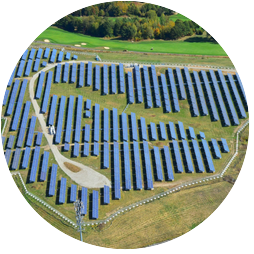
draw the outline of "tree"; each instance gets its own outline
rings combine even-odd
[[[123,39],[133,39],[135,36],[137,32],[137,29],[135,25],[129,22],[128,22],[124,24],[123,23],[121,30],[121,35]]]
[[[157,15],[155,11],[153,10],[149,10],[146,14],[146,16],[148,19],[155,20],[157,19]]]
[[[165,25],[166,23],[166,19],[164,14],[163,12],[160,18],[160,23],[161,25]]]
[[[115,22],[114,29],[114,34],[115,36],[119,36],[121,29],[121,28],[123,24],[123,20],[121,18],[117,18]]]
[[[108,36],[106,37],[111,37],[113,34],[113,22],[111,21],[107,18],[108,19],[104,19],[102,23],[100,24],[99,31],[99,36],[103,37]]]
[[[157,39],[161,38],[160,37],[160,33],[161,33],[159,28],[156,28],[154,31],[154,37]]]

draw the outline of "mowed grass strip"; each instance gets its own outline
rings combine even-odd
[[[55,27],[49,27],[39,35],[36,39],[36,41],[42,41],[46,39],[50,40],[51,43],[65,44],[74,46],[76,44],[86,43],[87,45],[80,47],[89,48],[100,49],[104,49],[104,47],[109,47],[111,50],[116,51],[127,50],[132,51],[147,52],[151,52],[151,48],[153,48],[153,52],[162,53],[186,54],[203,55],[214,55],[227,56],[226,52],[222,48],[219,44],[217,44],[210,42],[197,42],[175,41],[154,40],[137,42],[133,43],[128,41],[116,40],[112,40],[89,36],[75,33],[71,33]]]

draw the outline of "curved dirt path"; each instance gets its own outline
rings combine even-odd
[[[40,107],[35,99],[34,92],[34,82],[38,77],[41,71],[46,71],[52,68],[58,64],[47,64],[49,65],[34,75],[31,79],[29,85],[29,90],[30,98],[34,108],[37,117],[40,123],[43,133],[46,138],[50,148],[60,168],[74,181],[81,186],[89,188],[100,188],[106,185],[111,186],[111,182],[108,178],[92,169],[80,163],[71,160],[63,156],[58,149],[56,145],[53,144],[53,136],[48,133],[48,128],[46,125],[45,119],[43,114],[40,114]],[[69,170],[64,164],[64,162],[68,162],[82,169],[76,173]]]

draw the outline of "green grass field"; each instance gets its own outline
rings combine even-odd
[[[175,41],[171,41],[155,40],[149,41],[133,42],[117,40],[111,40],[89,36],[80,34],[72,33],[63,30],[55,27],[49,27],[38,36],[35,40],[43,41],[44,39],[48,39],[52,43],[65,44],[74,46],[76,44],[87,43],[87,45],[81,47],[97,49],[104,49],[104,47],[109,47],[113,51],[120,51],[124,50],[144,52],[151,52],[151,48],[153,48],[152,52],[163,53],[185,54],[200,55],[211,55],[226,56],[226,54],[219,44],[215,44],[210,42],[197,42]]]

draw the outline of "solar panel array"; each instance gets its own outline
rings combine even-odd
[[[156,173],[156,180],[159,181],[163,181],[163,178],[162,167],[160,155],[160,151],[158,147],[154,146],[153,150],[154,154],[155,165]]]
[[[14,135],[10,135],[10,136],[6,145],[7,150],[8,149],[12,149],[14,143],[15,137]]]
[[[156,126],[152,121],[150,124],[151,138],[152,142],[153,141],[157,140],[157,135]]]
[[[151,91],[150,87],[150,83],[149,79],[148,70],[147,66],[143,66],[143,70],[144,78],[145,88],[146,98],[147,108],[152,108],[153,104],[152,103]]]
[[[110,202],[110,191],[109,186],[104,185],[103,192],[103,203],[105,204],[109,204]]]
[[[32,71],[35,72],[37,72],[39,69],[40,59],[36,59],[34,63]]]
[[[79,155],[79,143],[76,143],[75,141],[73,151],[73,155],[74,157],[78,157]]]
[[[37,134],[36,141],[35,145],[40,146],[41,145],[43,133],[39,132]]]
[[[66,51],[65,60],[70,60],[71,55],[68,51],[67,53]]]
[[[28,164],[30,156],[31,149],[30,147],[26,147],[25,149],[23,158],[21,167],[24,169],[28,167]]]
[[[169,181],[173,181],[174,179],[172,164],[171,158],[169,150],[169,147],[168,146],[164,146],[164,153],[166,168],[166,172],[167,180]]]
[[[165,106],[165,112],[167,113],[171,112],[171,110],[168,91],[165,75],[163,74],[161,74],[161,78],[162,86],[163,94]]]
[[[87,73],[87,86],[91,86],[92,84],[92,62],[88,62]]]
[[[83,87],[84,85],[84,79],[85,65],[82,61],[80,64],[79,74],[78,83],[78,84],[79,87]]]
[[[55,80],[54,81],[55,83],[59,83],[60,81],[61,73],[61,69],[62,65],[61,64],[57,64],[56,69]]]
[[[133,141],[137,141],[138,139],[137,127],[136,114],[131,112],[131,127],[132,139]]]
[[[34,150],[33,158],[31,168],[29,179],[30,184],[31,183],[35,182],[38,166],[39,162],[40,148],[39,146],[36,146]]]
[[[173,122],[169,122],[169,131],[170,139],[173,140],[177,139],[176,133],[175,130],[174,123]]]
[[[86,124],[85,127],[85,131],[84,140],[85,142],[89,142],[90,140],[90,125]]]
[[[215,171],[214,165],[212,159],[209,149],[208,145],[206,140],[202,139],[202,141],[201,139],[204,151],[204,154],[206,158],[207,163],[208,171],[214,173]]]
[[[157,77],[156,72],[155,66],[153,65],[151,65],[151,69],[153,84],[155,103],[154,101],[155,105],[155,107],[161,107],[161,102],[159,90]]]
[[[105,63],[103,66],[103,95],[107,95],[108,93],[108,67]]]
[[[50,111],[48,121],[48,125],[52,125],[50,126],[54,125],[55,115],[56,108],[57,102],[57,97],[58,99],[57,95],[53,95],[52,97]]]
[[[86,157],[89,156],[89,147],[90,147],[89,143],[84,143],[83,157],[84,156]]]
[[[64,53],[62,52],[64,51],[60,51],[57,58],[57,62],[62,62]]]
[[[74,142],[78,142],[79,144],[80,140],[81,125],[82,115],[83,98],[83,96],[79,95],[77,101],[76,114],[75,129]]]
[[[62,132],[63,121],[64,113],[65,104],[66,98],[65,96],[61,96],[60,105],[58,115],[57,125],[55,137],[55,143],[58,144],[61,142]]]
[[[144,158],[145,162],[146,179],[146,183],[147,189],[152,190],[153,188],[153,179],[152,175],[151,162],[149,149],[147,141],[143,141]]]
[[[17,79],[14,83],[13,88],[12,87],[9,103],[6,111],[6,115],[8,116],[12,114],[15,102],[15,98],[16,100],[17,93],[19,86],[20,81],[18,80]]]
[[[49,153],[50,152],[44,151],[42,164],[40,176],[40,181],[45,181],[46,179],[47,172],[48,166],[49,157]]]
[[[98,195],[98,191],[93,190],[92,195],[92,218],[94,219],[98,219],[98,202],[99,198]]]
[[[89,99],[86,100],[86,104],[85,108],[86,110],[90,110],[91,108],[91,100]]]
[[[104,141],[103,152],[103,168],[109,168],[109,143],[105,142]]]
[[[227,153],[229,152],[229,148],[226,140],[227,139],[221,138],[222,146],[222,152]]]
[[[56,54],[57,54],[57,50],[55,49],[53,49],[51,53],[51,55],[49,61],[51,63],[55,62]]]
[[[142,141],[146,141],[148,138],[147,134],[147,130],[145,118],[141,117],[140,119],[141,129],[141,139]]]
[[[111,67],[111,92],[112,94],[116,94],[117,93],[116,78],[116,68],[115,64],[112,64]]]
[[[119,78],[120,84],[119,93],[125,93],[125,88],[124,73],[124,68],[122,63],[119,63]]]
[[[69,63],[65,63],[64,66],[63,80],[62,78],[63,83],[67,83],[69,78],[69,70],[70,66]]]
[[[114,142],[113,146],[113,150],[114,156],[113,154],[114,162],[114,198],[116,199],[120,199],[121,197],[120,180],[120,171],[119,154],[119,144],[116,142]]]
[[[77,185],[72,184],[71,186],[70,197],[70,202],[72,202],[72,203],[76,201],[77,191]]]
[[[142,86],[141,82],[140,71],[139,66],[135,65],[134,68],[134,74],[136,85],[137,91],[136,89],[137,93],[137,102],[139,103],[143,103],[143,97]]]
[[[184,86],[182,77],[180,69],[178,67],[175,69],[178,82],[179,90],[180,94],[179,92],[179,99],[182,100],[186,100],[187,96],[186,98],[186,94]],[[171,70],[170,72],[169,70],[170,74],[172,71],[171,69],[167,69],[170,70]],[[171,85],[173,84],[170,81]]]
[[[128,102],[129,104],[133,104],[134,103],[134,99],[133,84],[132,73],[130,72],[128,72],[128,86],[127,90],[128,94]]]
[[[10,158],[12,153],[11,149],[6,149],[5,153],[5,157],[7,164],[8,166],[9,164]]]
[[[192,162],[190,153],[187,141],[186,140],[182,140],[183,149],[186,161],[187,171],[189,173],[194,173],[194,170]]]
[[[83,215],[87,214],[87,188],[83,187],[81,189],[81,200],[83,204],[82,211],[81,209],[81,214]]]
[[[197,93],[197,101],[199,101],[200,107],[201,116],[202,115],[208,115],[208,108],[207,108],[204,95],[201,85],[198,74],[196,71],[193,71],[193,74],[196,87]]]
[[[94,142],[99,142],[99,133],[100,127],[99,129],[100,125],[100,106],[99,104],[95,104],[94,113]]]
[[[21,147],[23,143],[25,133],[28,119],[28,116],[30,108],[31,102],[29,101],[27,101],[25,105],[24,111],[23,114],[21,123],[18,136],[17,142],[16,146],[19,147]]]
[[[95,68],[95,81],[94,90],[96,91],[100,90],[100,78],[101,80],[100,73],[100,66],[96,65]]]
[[[23,103],[23,101],[24,97],[27,84],[27,80],[25,80],[27,79],[23,80],[19,94],[16,106],[14,115],[11,127],[12,132],[13,131],[17,130],[19,120],[22,107]]]
[[[219,107],[219,111],[220,110],[222,115],[223,123],[226,126],[230,126],[230,122],[226,111],[225,105],[223,101],[222,97],[217,81],[213,70],[209,70],[210,75],[212,80],[213,87],[216,95]]]
[[[202,159],[200,151],[198,144],[199,143],[195,140],[192,140],[192,144],[194,153],[195,154],[197,169],[198,167],[198,172],[199,172],[203,173],[204,171],[204,167],[202,161]]]
[[[41,48],[39,48],[36,55],[36,59],[41,59],[43,51]]]
[[[98,156],[99,154],[99,144],[96,142],[94,142],[93,149],[93,154],[94,156]]]
[[[46,48],[44,52],[43,58],[45,59],[49,57],[50,49],[48,48]]]
[[[35,95],[35,99],[40,99],[42,91],[43,84],[45,76],[45,72],[42,71],[39,76],[37,87],[36,93]]]
[[[179,129],[180,139],[184,139],[185,141],[186,137],[185,130],[182,122],[178,121],[178,125]]]
[[[8,83],[7,86],[8,87],[10,87],[12,85],[14,77],[15,77],[15,73],[16,73],[17,66],[16,65],[12,73]]]
[[[103,140],[104,142],[108,142],[109,140],[109,110],[106,108],[104,108],[103,115]],[[113,117],[114,119],[114,114]]]
[[[26,60],[29,50],[28,49],[26,50],[25,51],[22,56],[21,59],[22,60]]]
[[[67,179],[65,178],[61,178],[60,185],[59,199],[59,203],[62,204],[66,203],[65,202],[66,196],[66,185]]]
[[[189,127],[189,132],[191,140],[192,139],[196,139],[196,136],[193,128],[191,127]]]
[[[161,140],[166,140],[167,138],[165,126],[166,125],[162,122],[159,123],[160,129],[160,136]]]
[[[134,141],[133,144],[133,152],[134,160],[135,174],[135,178],[136,188],[137,190],[141,190],[142,188],[142,181],[141,170],[140,157],[139,146],[138,142]]]
[[[119,136],[118,133],[118,118],[117,109],[115,108],[113,108],[113,113],[112,111],[113,119],[113,141],[118,141]]]
[[[127,190],[131,190],[131,181],[130,164],[129,147],[129,146],[128,142],[124,142],[123,145],[124,161],[124,189]]]
[[[36,50],[33,48],[31,50],[28,58],[32,60],[33,60]]]
[[[168,68],[168,76],[170,83],[171,92],[172,96],[173,106],[174,112],[180,112],[180,110],[178,98],[177,92],[172,69]],[[182,78],[181,76],[181,81],[182,83],[179,83],[180,98],[181,99],[186,99],[185,91],[183,85]],[[181,89],[181,84],[182,84],[182,88]],[[179,82],[179,78],[178,81]],[[185,98],[184,96],[185,94]]]
[[[42,113],[46,113],[49,99],[50,92],[52,79],[53,73],[52,71],[49,71],[47,77],[47,79],[45,88],[44,95],[42,103],[41,110]]]
[[[221,155],[218,145],[217,141],[215,139],[211,139],[212,146],[214,153],[216,159],[221,159]]]
[[[19,64],[18,69],[16,75],[16,77],[21,77],[22,75],[25,64],[25,61],[23,60],[21,60]]]
[[[26,142],[26,146],[30,146],[31,148],[32,144],[33,138],[35,126],[36,124],[37,117],[33,116],[32,117],[30,123],[29,130],[28,128],[28,133]]]
[[[178,143],[177,141],[173,140],[172,142],[175,159],[176,169],[177,174],[178,173],[183,173],[183,169],[181,160],[179,148]]]
[[[128,132],[127,121],[127,117],[126,113],[122,113],[121,118],[122,135],[123,142],[124,141],[128,141]]]
[[[65,138],[64,138],[66,143],[69,143],[71,138],[72,124],[73,115],[74,101],[74,96],[71,95],[69,98],[68,102],[67,117],[65,133]]]
[[[48,194],[50,195],[48,196],[54,196],[55,194],[56,181],[57,171],[57,167],[59,167],[55,164],[52,164],[52,167],[50,177],[49,190]]]
[[[77,64],[75,63],[73,63],[71,69],[70,83],[75,83],[76,82],[77,68]]]
[[[246,109],[247,113],[248,112],[248,108],[246,95],[241,81],[240,77],[238,73],[236,73],[236,76],[239,87],[238,87],[240,94],[241,97],[244,105]]]

